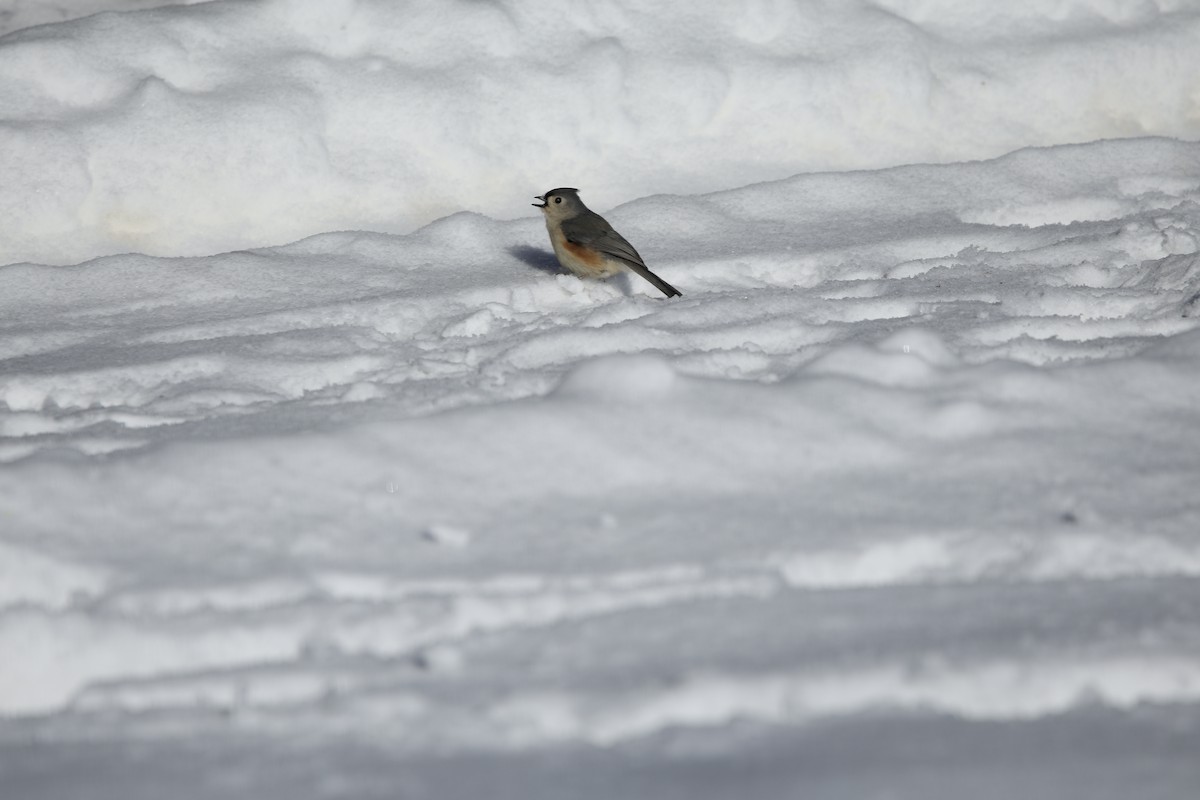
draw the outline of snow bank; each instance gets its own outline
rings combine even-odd
[[[552,185],[579,185],[597,208],[653,193],[709,191],[809,171],[992,157],[1019,147],[1152,134],[1185,137],[1200,135],[1193,75],[1200,69],[1200,11],[1187,4],[889,2],[878,4],[754,2],[732,13],[724,4],[678,2],[649,9],[616,0],[544,4],[329,2],[235,0],[95,16],[12,32],[0,42],[0,263],[23,261],[64,264],[127,251],[170,256],[204,254],[288,241],[337,228],[403,232],[464,208],[500,218],[526,214],[528,197]]]

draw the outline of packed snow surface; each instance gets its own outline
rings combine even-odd
[[[751,3],[732,17],[724,4],[252,2],[178,4],[0,4],[0,277],[0,798],[617,797],[1192,798],[1200,791],[1200,146],[1200,8],[1194,3]],[[557,185],[575,185],[683,296],[669,301],[634,276],[593,284],[559,272],[531,197]]]

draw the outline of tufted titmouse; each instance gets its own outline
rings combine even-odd
[[[555,254],[563,267],[577,276],[587,278],[606,278],[626,269],[632,271],[651,283],[668,297],[682,295],[679,291],[650,271],[636,250],[600,216],[586,207],[579,198],[577,188],[558,188],[536,198],[543,203],[534,205],[542,210]]]

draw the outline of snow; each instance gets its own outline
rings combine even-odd
[[[709,192],[805,172],[998,157],[1017,148],[1145,135],[1197,138],[1200,126],[1193,76],[1200,68],[1194,2],[1041,1],[1003,4],[937,2],[835,3],[758,0],[732,16],[724,4],[676,1],[647,10],[622,0],[544,4],[457,2],[396,4],[379,0],[231,0],[96,16],[8,33],[0,62],[0,106],[8,123],[0,131],[0,260],[71,264],[106,254],[207,255],[347,228],[404,233],[462,209],[505,219],[528,213],[527,198],[557,184],[583,187],[585,199],[603,209],[648,194]],[[101,0],[75,4],[17,2],[16,23],[97,10]]]
[[[1200,111],[1195,86],[1200,7],[1191,2],[839,3],[660,4],[651,12],[631,3],[134,2],[0,3],[0,790],[0,797],[181,797],[1193,797],[1200,788],[1200,423]],[[557,185],[574,185],[684,296],[667,301],[638,278],[586,283],[558,271],[532,197]]]

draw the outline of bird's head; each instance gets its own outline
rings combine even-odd
[[[545,195],[536,197],[543,203],[533,205],[541,209],[548,219],[566,219],[574,216],[585,207],[578,196],[578,190],[573,188],[558,188],[548,191]]]

